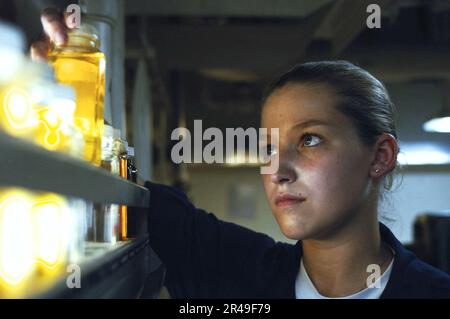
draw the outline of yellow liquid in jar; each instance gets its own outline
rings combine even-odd
[[[21,298],[26,292],[35,268],[33,244],[33,228],[31,215],[32,197],[28,192],[13,188],[0,188],[0,298]]]
[[[55,194],[45,194],[34,197],[31,212],[34,238],[33,240],[35,248],[35,256],[40,284],[44,285],[52,282],[54,278],[63,272],[67,258],[67,250],[69,239],[68,234],[70,230],[68,205],[64,198]]]
[[[62,124],[62,120],[58,114],[53,110],[47,107],[43,107],[37,106],[35,111],[38,123],[36,126],[35,133],[36,142],[40,145],[49,150],[54,151],[59,151],[68,152],[69,146],[69,138],[65,131],[64,133],[64,128]]]
[[[120,205],[120,224],[119,222],[120,228],[120,240],[126,240],[128,236],[127,231],[127,206],[123,205]],[[127,166],[127,161],[125,158],[121,158],[120,161],[120,176],[125,179],[127,179],[128,175]]]
[[[24,190],[13,188],[0,188],[0,298],[23,298],[43,291],[55,283],[57,279],[66,274],[67,257],[71,223],[68,204],[64,198],[55,194],[34,194]]]
[[[36,123],[29,94],[29,92],[19,83],[11,83],[10,85],[0,86],[0,128],[4,131],[15,136],[30,139],[33,135],[33,130]]]
[[[90,52],[81,52],[65,50],[61,51],[55,50],[48,55],[55,70],[56,79],[61,83],[72,86],[75,90],[76,98],[75,125],[80,129],[83,134],[85,142],[84,153],[84,159],[99,167],[101,163],[101,138],[103,134],[104,118],[105,71],[105,58],[103,53],[98,51]]]

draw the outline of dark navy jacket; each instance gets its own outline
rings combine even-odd
[[[215,216],[194,207],[183,193],[171,187],[147,182],[146,187],[150,189],[151,205],[149,216],[149,226],[150,244],[166,266],[167,272],[165,284],[173,298],[295,298],[295,282],[302,254],[301,241],[294,245],[277,242],[266,235],[252,231],[238,225],[218,220]],[[390,278],[381,298],[450,298],[450,276],[418,259],[414,254],[405,249],[386,226],[380,224],[381,238],[390,245],[395,252],[395,258]]]

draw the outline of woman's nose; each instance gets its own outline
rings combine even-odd
[[[277,172],[271,175],[271,182],[277,184],[291,183],[295,182],[297,178],[297,174],[294,168],[288,163],[283,163],[279,162],[279,168]]]

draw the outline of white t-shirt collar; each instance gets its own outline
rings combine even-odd
[[[380,284],[378,289],[375,284],[373,288],[366,288],[354,294],[347,296],[336,298],[331,298],[324,296],[319,293],[308,275],[303,263],[303,259],[301,260],[300,269],[296,279],[295,285],[295,289],[296,299],[379,299],[385,288],[390,277],[394,261],[394,257],[390,264],[378,280],[380,280]]]

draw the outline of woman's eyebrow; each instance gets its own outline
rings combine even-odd
[[[314,126],[333,126],[332,124],[326,121],[317,119],[310,119],[308,120],[299,122],[293,125],[290,130],[301,128],[304,128]]]
[[[295,130],[300,128],[304,128],[314,126],[328,126],[332,127],[334,125],[326,121],[317,119],[308,119],[310,120],[306,120],[299,122],[298,122],[292,126],[289,130],[290,131]],[[265,139],[270,139],[272,134],[268,133],[264,134],[264,133],[259,135],[259,138],[264,140]]]

